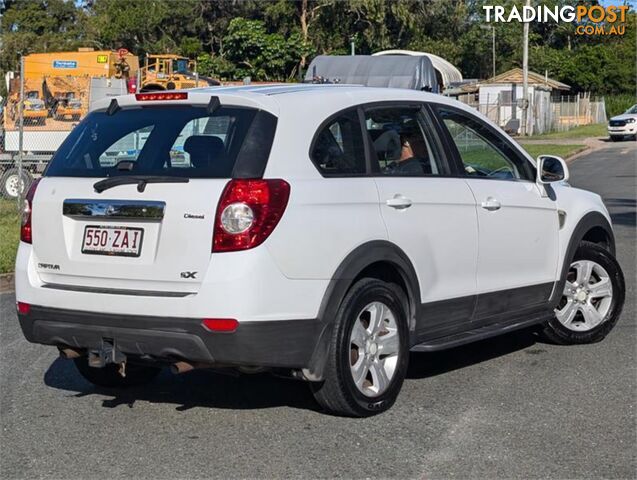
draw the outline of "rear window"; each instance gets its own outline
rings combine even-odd
[[[248,108],[223,107],[211,114],[204,108],[184,106],[180,107],[147,107],[121,110],[110,116],[105,112],[94,112],[88,115],[70,134],[55,154],[46,172],[46,176],[101,177],[132,175],[152,175],[197,178],[230,178],[245,143],[250,150],[256,139],[262,151],[269,152],[273,135],[263,135],[263,131],[255,132],[263,122],[254,122],[256,115],[271,115]]]

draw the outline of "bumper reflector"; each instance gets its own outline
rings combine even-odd
[[[25,315],[29,313],[30,311],[30,304],[22,302],[17,302],[17,310],[19,314]]]
[[[208,330],[212,332],[234,332],[237,328],[239,324],[238,320],[232,319],[204,319],[201,324]]]

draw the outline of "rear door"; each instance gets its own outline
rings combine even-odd
[[[246,108],[223,107],[210,114],[206,108],[183,105],[174,107],[164,106],[123,109],[111,115],[104,111],[92,113],[74,129],[55,155],[36,192],[33,209],[33,243],[36,270],[43,282],[59,287],[72,286],[133,290],[173,291],[177,294],[197,291],[210,262],[215,211],[220,195],[239,164],[263,162],[257,170],[263,171],[272,139],[276,119],[269,114]],[[263,135],[263,122],[269,123],[269,141],[260,136],[260,154],[248,151],[254,147],[255,128]]]
[[[541,191],[535,182],[534,168],[510,143],[503,135],[476,116],[458,109],[440,106],[438,111],[466,180],[476,199],[479,233],[479,247],[477,273],[478,300],[475,315],[477,319],[540,305],[548,300],[555,280],[558,254],[558,217],[555,201]]]
[[[417,326],[417,336],[429,335],[439,329],[447,329],[459,324],[466,324],[473,312],[476,288],[476,266],[478,250],[478,231],[474,198],[466,182],[460,178],[453,178],[428,116],[420,104],[390,104],[366,108],[364,112],[366,129],[370,143],[372,169],[379,192],[381,213],[387,227],[389,239],[403,250],[410,258],[417,272],[423,305],[422,316]]]

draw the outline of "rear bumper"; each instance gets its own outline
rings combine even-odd
[[[18,314],[19,320],[23,333],[29,342],[42,344],[73,347],[79,349],[96,350],[101,348],[104,339],[111,340],[122,353],[133,356],[144,356],[154,360],[164,362],[185,361],[224,365],[294,368],[307,368],[325,327],[319,320],[290,320],[242,322],[234,333],[222,333],[210,332],[201,326],[201,319],[118,315],[52,308],[32,305],[28,314]]]

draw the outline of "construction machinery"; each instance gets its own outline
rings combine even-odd
[[[44,125],[48,114],[47,108],[45,103],[41,97],[41,89],[36,85],[28,85],[25,89],[23,108],[24,126],[40,125]],[[12,122],[17,122],[19,113],[19,96],[10,94],[8,107],[6,113]]]
[[[32,179],[44,170],[53,153],[63,141],[77,122],[88,113],[90,103],[103,97],[135,92],[139,66],[138,57],[123,49],[116,51],[96,51],[90,48],[82,48],[77,51],[31,54],[23,57],[24,79],[20,80],[18,72],[9,72],[6,76],[8,95],[0,126],[0,196],[14,197],[31,183]],[[24,89],[23,110],[23,129],[19,125],[21,82]],[[22,164],[22,180],[15,165],[18,155]]]
[[[172,54],[159,54],[145,56],[145,64],[140,70],[140,92],[150,91],[183,89],[219,85],[219,82],[211,78],[201,76],[196,73],[196,62],[185,57]]]

